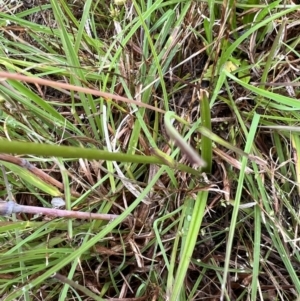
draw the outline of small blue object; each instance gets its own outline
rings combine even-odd
[[[16,205],[14,201],[9,201],[7,202],[3,201],[1,202],[0,203],[0,215],[1,215],[5,216],[10,215],[14,212],[15,212],[15,205]]]

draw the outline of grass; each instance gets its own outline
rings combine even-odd
[[[0,78],[0,129],[1,133],[0,158],[3,171],[0,179],[2,200],[14,200],[25,211],[17,212],[11,202],[0,203],[0,300],[7,300],[251,300],[300,300],[299,245],[300,152],[299,127],[299,27],[298,23],[300,7],[290,2],[226,1],[114,1],[35,1],[28,3],[24,1],[0,1]],[[52,198],[64,199],[60,214],[51,205]],[[80,212],[100,214],[104,219],[91,218],[79,219]],[[30,207],[42,208],[48,214],[34,214],[24,209]],[[72,210],[76,219],[61,216]]]

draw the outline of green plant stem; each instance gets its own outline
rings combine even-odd
[[[5,153],[26,154],[42,156],[50,156],[66,158],[81,158],[88,159],[113,161],[122,162],[127,162],[149,164],[160,164],[165,165],[165,162],[160,158],[151,156],[133,155],[128,154],[116,153],[105,151],[93,149],[89,149],[76,147],[62,146],[44,144],[17,142],[13,142],[3,139],[0,145],[0,153]],[[199,176],[199,171],[198,171],[183,164],[178,164],[176,167],[180,170]]]

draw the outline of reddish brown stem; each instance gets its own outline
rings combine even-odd
[[[148,104],[129,99],[121,96],[105,92],[95,90],[78,86],[70,85],[72,84],[63,83],[55,81],[47,80],[32,76],[32,77],[21,75],[21,74],[5,72],[0,71],[0,77],[6,79],[10,79],[32,83],[42,85],[58,88],[68,89],[66,90],[81,92],[102,97],[106,100],[114,99],[119,100],[126,103],[135,104],[138,106],[150,109],[161,113],[165,113],[165,111],[161,109],[155,107]]]
[[[9,162],[16,165],[21,166],[19,167],[25,168],[31,172],[42,180],[55,186],[62,190],[64,190],[64,185],[60,182],[50,176],[30,163],[26,160],[22,158],[16,157],[12,155],[4,154],[0,154],[0,160],[2,161]],[[71,193],[73,196],[78,197],[81,195],[75,191],[72,190]]]
[[[103,214],[84,212],[67,210],[63,210],[51,208],[47,208],[31,206],[20,205],[12,201],[4,202],[6,201],[0,201],[0,215],[10,215],[13,213],[23,213],[40,214],[57,217],[75,218],[80,219],[91,219],[106,220],[110,221],[117,218],[119,215],[109,214]]]

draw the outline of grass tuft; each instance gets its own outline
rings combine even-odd
[[[0,295],[2,300],[180,300],[299,300],[300,293],[299,250],[300,198],[299,81],[299,24],[300,8],[291,1],[260,2],[256,0],[242,1],[82,1],[7,1],[0,1],[0,131],[1,135],[0,162],[3,176],[0,176]]]

